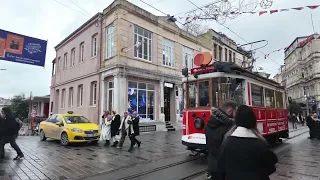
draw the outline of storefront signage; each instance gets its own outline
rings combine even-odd
[[[205,52],[197,54],[194,58],[194,64],[197,66],[204,66],[209,65],[212,60],[212,56],[210,52]]]
[[[169,88],[173,88],[173,84],[171,83],[164,83],[164,86]]]
[[[191,74],[201,74],[210,73],[215,71],[215,68],[212,66],[208,66],[206,67],[192,68],[191,70]]]

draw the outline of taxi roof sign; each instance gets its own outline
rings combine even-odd
[[[66,113],[70,114],[73,114],[73,111],[69,111]]]

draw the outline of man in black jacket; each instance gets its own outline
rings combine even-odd
[[[211,115],[205,128],[206,142],[208,149],[209,154],[208,155],[208,170],[207,179],[211,179],[213,180],[220,179],[221,177],[218,172],[217,167],[217,160],[219,155],[220,147],[223,142],[225,134],[227,133],[229,129],[233,126],[234,122],[234,118],[237,108],[238,104],[232,101],[228,101],[223,104],[223,105],[221,109],[220,109],[213,107],[211,109]]]

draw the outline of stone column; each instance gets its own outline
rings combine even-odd
[[[127,100],[126,96],[127,98],[127,91],[128,93],[127,86],[127,79],[125,75],[121,74],[118,77],[118,82],[119,90],[118,88],[119,94],[119,105],[118,109],[119,113],[122,113],[119,115],[123,115],[124,112],[128,110]]]
[[[159,121],[163,122],[165,121],[164,106],[164,80],[160,80],[159,87],[159,95],[160,101],[159,116]]]
[[[117,111],[120,115],[121,112],[119,110],[120,103],[119,102],[120,91],[119,86],[119,78],[118,73],[113,75],[114,79],[113,80],[114,86],[113,95],[114,93],[113,102],[113,109]]]
[[[101,103],[100,109],[101,107],[100,112],[100,116],[98,118],[99,126],[102,122],[101,123],[102,119],[103,118],[101,118],[106,107],[106,103],[104,102],[106,102],[105,91],[106,90],[105,85],[105,76],[101,75],[100,84],[101,82],[101,88],[100,90],[101,94],[100,105]]]
[[[177,112],[176,121],[179,122],[177,121],[182,121],[182,118],[180,116],[180,100],[182,104],[184,102],[183,97],[184,99],[183,92],[183,85],[181,84],[179,85],[177,85],[178,91],[178,97]],[[183,108],[184,108],[183,104],[182,107]]]

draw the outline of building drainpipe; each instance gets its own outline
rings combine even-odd
[[[100,36],[100,49],[99,47],[100,51],[98,61],[99,61],[99,65],[97,71],[97,72],[99,76],[98,75],[99,79],[98,77],[99,84],[98,82],[99,86],[98,88],[99,90],[98,96],[99,98],[97,100],[98,107],[97,111],[98,115],[98,119],[97,123],[99,126],[100,118],[100,112],[101,114],[100,110],[101,104],[102,103],[104,102],[101,102],[101,93],[102,95],[101,88],[101,83],[104,83],[101,80],[101,76],[102,76],[100,72],[100,70],[102,67],[102,61],[103,63],[102,56],[102,46],[103,38],[102,40],[103,26],[102,28],[103,22],[103,16],[101,12],[100,14],[97,21],[101,20],[100,21],[100,25],[99,23],[101,29]]]

